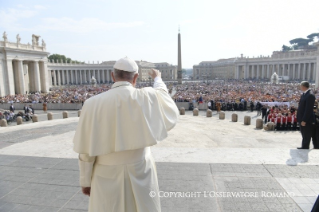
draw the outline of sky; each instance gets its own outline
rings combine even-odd
[[[62,54],[73,59],[86,62],[116,60],[126,56],[136,60],[143,60],[153,62],[166,62],[177,65],[177,41],[178,29],[180,25],[182,48],[182,68],[190,68],[202,61],[212,61],[220,59],[238,57],[242,54],[249,57],[266,56],[271,55],[273,51],[280,50],[283,44],[290,45],[289,40],[300,37],[304,38],[311,33],[319,32],[319,0],[227,0],[223,1],[209,0],[81,0],[57,0],[53,1],[27,0],[0,0],[0,34],[6,31],[9,41],[16,42],[16,36],[19,32],[21,43],[31,43],[32,34],[40,35],[47,45],[47,51],[51,54]]]

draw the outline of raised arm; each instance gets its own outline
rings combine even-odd
[[[154,79],[154,83],[153,88],[157,91],[156,93],[158,100],[159,101],[163,119],[164,119],[165,124],[166,128],[167,131],[171,130],[176,124],[179,113],[179,111],[175,103],[168,92],[168,90],[164,82],[162,81],[161,74],[162,73],[157,70],[153,69],[152,70],[149,74]]]

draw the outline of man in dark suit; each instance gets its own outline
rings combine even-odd
[[[25,112],[26,115],[28,112],[28,108],[26,104],[25,105],[23,108]]]
[[[14,114],[15,108],[12,103],[10,106],[10,112],[11,110]]]
[[[310,142],[312,133],[313,115],[313,110],[315,99],[315,97],[309,87],[310,87],[309,82],[305,81],[304,81],[302,82],[301,83],[300,88],[303,92],[302,96],[300,98],[297,114],[297,120],[300,126],[300,130],[302,135],[302,146],[297,148],[300,149],[309,149]],[[318,149],[317,142],[313,141],[314,147],[316,149]]]
[[[261,109],[262,115],[262,119],[264,119],[264,123],[267,123],[267,118],[268,114],[267,113],[267,109],[268,109],[266,105],[263,105]]]

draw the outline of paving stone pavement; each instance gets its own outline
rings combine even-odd
[[[283,165],[218,164],[196,163],[178,163],[156,162],[160,189],[162,212],[191,211],[263,211],[307,211],[315,198],[315,192],[319,193],[319,166],[294,166],[287,168]],[[87,211],[88,197],[82,195],[78,183],[79,177],[77,159],[48,158],[40,157],[0,155],[0,211],[61,211]],[[312,188],[313,193],[308,193],[309,198],[305,200],[298,192],[295,196],[282,195],[292,192],[302,191],[306,192]],[[288,172],[295,177],[288,181],[284,178],[275,178]],[[235,196],[221,197],[222,192],[237,192]],[[247,192],[245,196],[237,196],[241,192]],[[302,182],[308,185],[304,188]],[[299,207],[298,203],[305,208]]]
[[[186,116],[180,117],[177,127],[170,131],[168,139],[151,148],[156,161],[160,190],[161,203],[163,212],[200,212],[212,211],[217,212],[240,211],[301,211],[310,212],[319,192],[319,153],[314,150],[298,150],[294,148],[300,144],[300,134],[296,132],[266,132],[254,129],[254,126],[245,126],[241,123],[232,123],[228,121],[222,121],[214,117],[209,119],[205,117],[203,112],[200,117]],[[0,128],[0,211],[70,211],[87,211],[88,198],[82,194],[78,183],[79,179],[77,156],[72,150],[72,140],[78,117],[65,120],[44,121],[5,128]],[[56,116],[61,116],[60,111]]]

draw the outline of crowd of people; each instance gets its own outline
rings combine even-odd
[[[0,109],[1,107],[1,103],[45,103],[43,102],[50,103],[83,103],[87,99],[91,97],[101,93],[107,91],[111,88],[112,84],[100,84],[96,86],[87,85],[77,86],[68,86],[61,88],[51,88],[49,93],[44,94],[39,92],[26,94],[8,95],[0,98]],[[149,86],[149,83],[139,83],[135,86],[138,88]],[[172,86],[169,87],[172,88]]]
[[[298,87],[299,87],[299,83],[283,83],[275,85],[268,82],[250,81],[232,80],[228,80],[230,81],[225,81],[213,83],[197,82],[190,82],[184,83],[180,85],[175,85],[176,92],[173,98],[177,102],[206,102],[211,101],[225,103],[239,103],[244,101],[249,102],[253,102],[255,106],[257,102],[289,102],[294,103],[298,102],[301,94],[301,92]],[[317,98],[319,94],[316,89],[314,92]]]
[[[190,109],[201,104],[206,104],[208,109],[222,111],[244,111],[248,110],[252,111],[257,110],[257,115],[261,115],[265,122],[274,122],[277,130],[298,130],[295,111],[298,104],[301,93],[298,87],[299,83],[282,83],[275,85],[268,82],[252,81],[230,80],[229,81],[205,82],[186,82],[180,85],[176,83],[168,83],[167,86],[175,102],[189,102]],[[62,87],[64,88],[52,88],[49,93],[35,93],[11,95],[0,97],[0,103],[78,103],[84,103],[86,99],[111,89],[112,84],[101,84],[95,86],[89,85]],[[140,88],[150,86],[150,83],[138,83],[135,87]],[[7,113],[8,119],[16,114],[11,109]],[[318,90],[313,90],[317,100],[319,98],[319,94]],[[25,114],[32,114],[32,111],[25,111]],[[276,105],[270,103],[276,103]]]
[[[35,111],[32,105],[24,105],[23,110],[25,112],[20,111],[17,113],[15,113],[15,108],[13,104],[11,104],[9,110],[0,110],[0,119],[4,119],[9,123],[16,121],[17,117],[20,116],[21,116],[24,121],[28,121],[31,120],[33,115],[34,115]]]
[[[106,91],[110,89],[111,85],[110,84],[104,85],[106,84],[95,87],[91,86],[72,86],[61,88],[54,88],[50,89],[50,92],[45,94],[37,92],[36,93],[24,94],[11,95],[0,97],[0,104],[3,103],[45,103],[43,102],[50,103],[82,103],[87,99],[93,96]]]
[[[215,110],[218,112],[222,110],[225,111],[244,111],[248,110],[252,111],[257,110],[257,116],[261,116],[265,123],[270,122],[274,122],[276,130],[299,130],[299,125],[296,116],[296,110],[300,97],[302,93],[299,88],[300,83],[282,83],[275,85],[267,82],[231,80],[227,82],[221,81],[213,83],[197,82],[190,82],[175,86],[176,93],[172,98],[177,102],[189,102],[189,109],[193,109],[195,106],[200,107],[201,104],[206,104],[208,109]],[[312,89],[317,100],[319,98],[319,94],[318,90]],[[315,107],[314,116],[317,110]]]

